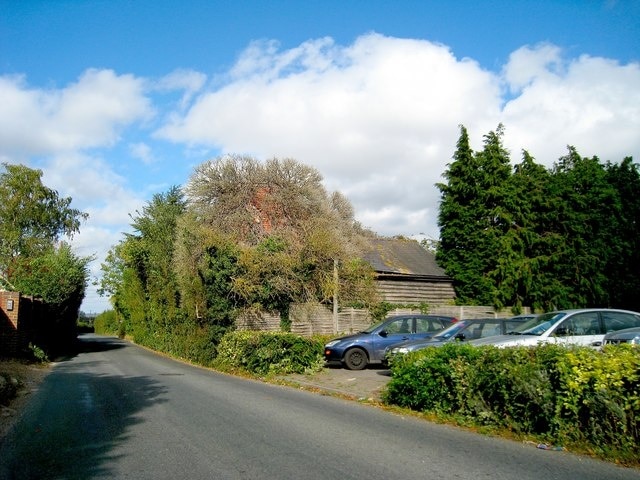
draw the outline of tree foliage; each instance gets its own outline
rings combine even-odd
[[[452,278],[460,302],[490,304],[500,307],[512,305],[518,311],[523,305],[546,310],[566,307],[613,306],[639,309],[640,304],[633,292],[639,287],[638,223],[640,184],[637,166],[628,157],[619,165],[602,163],[597,157],[581,157],[574,146],[549,169],[537,164],[532,156],[525,151],[521,162],[511,169],[509,155],[502,145],[502,126],[486,135],[483,151],[473,152],[469,146],[468,132],[462,127],[453,161],[444,175],[446,183],[438,184],[441,194],[439,217],[441,236],[437,259]]]
[[[238,314],[245,310],[258,310],[280,313],[286,330],[290,303],[311,300],[331,303],[337,287],[345,301],[370,302],[374,296],[371,270],[356,261],[360,254],[360,239],[367,234],[353,218],[353,210],[347,199],[339,193],[327,194],[322,184],[322,178],[316,170],[290,159],[260,162],[250,157],[226,156],[205,162],[197,167],[183,191],[175,188],[164,194],[154,196],[152,201],[133,217],[133,232],[111,250],[104,264],[100,292],[110,295],[125,331],[133,333],[136,340],[161,349],[179,350],[175,343],[185,344],[184,338],[176,340],[175,335],[204,335],[216,343],[233,325]],[[341,267],[337,286],[333,276],[335,264]]]
[[[638,164],[634,164],[631,157],[627,157],[619,164],[607,163],[606,169],[608,181],[618,193],[620,203],[616,220],[615,235],[610,235],[608,244],[610,251],[609,261],[607,266],[606,275],[610,282],[609,291],[610,304],[637,308],[639,304],[638,297],[640,290],[640,175]]]
[[[485,304],[491,302],[493,286],[489,274],[495,269],[500,250],[499,240],[507,229],[510,222],[509,213],[505,207],[508,200],[508,190],[503,187],[510,175],[509,156],[502,144],[503,129],[501,125],[495,132],[491,132],[485,136],[483,151],[474,154],[470,148],[468,134],[465,128],[461,126],[461,134],[453,162],[445,174],[448,184],[438,184],[442,197],[439,218],[439,225],[441,229],[441,246],[437,258],[454,279],[458,294],[463,302]]]
[[[63,236],[71,237],[79,231],[81,221],[89,218],[87,214],[70,207],[71,197],[60,198],[58,193],[42,184],[42,171],[31,169],[22,165],[13,165],[4,163],[0,179],[0,271],[7,273],[13,260],[19,257],[30,257],[38,254],[49,248]]]
[[[42,299],[45,303],[46,319],[32,340],[37,345],[50,351],[59,350],[71,344],[76,335],[75,325],[88,281],[88,264],[94,257],[78,257],[67,242],[62,241],[63,236],[70,238],[79,231],[81,221],[87,218],[87,214],[71,207],[71,197],[61,198],[56,191],[45,186],[41,180],[42,172],[22,165],[3,164],[4,169],[0,175],[0,286]]]
[[[58,306],[68,304],[78,309],[83,299],[89,274],[88,264],[94,257],[79,257],[74,254],[69,244],[63,242],[57,247],[51,246],[35,258],[21,258],[16,261],[11,281],[18,291],[27,295],[31,295],[41,298],[48,304]]]
[[[177,281],[173,264],[175,235],[178,221],[185,208],[185,202],[181,190],[174,186],[165,193],[154,195],[151,201],[139,212],[132,216],[132,226],[134,233],[126,235],[122,242],[111,249],[102,266],[103,274],[99,291],[110,294],[116,312],[121,315],[124,322],[138,339],[150,337],[163,330],[166,324],[176,318],[180,302]]]
[[[189,203],[190,219],[184,224],[189,226],[178,235],[181,240],[181,261],[178,266],[183,283],[197,272],[204,283],[200,288],[191,284],[190,291],[201,290],[200,299],[207,292],[210,279],[197,264],[203,260],[212,260],[206,243],[212,241],[217,244],[222,238],[234,245],[234,261],[225,301],[232,301],[237,308],[250,308],[256,305],[270,311],[277,311],[286,319],[289,303],[312,300],[330,302],[335,288],[333,277],[334,262],[345,265],[360,254],[360,240],[365,232],[354,219],[352,207],[346,198],[337,192],[329,196],[322,185],[322,177],[316,170],[291,159],[271,159],[262,163],[250,157],[226,156],[206,162],[196,168],[185,190]],[[190,233],[197,223],[200,231],[206,230],[210,233],[200,235],[204,241],[199,243]],[[360,292],[367,290],[368,278],[362,274]],[[351,284],[358,283],[351,268],[349,280]],[[229,250],[216,245],[216,253]],[[226,262],[227,270],[233,265]],[[209,291],[209,303],[213,299]]]

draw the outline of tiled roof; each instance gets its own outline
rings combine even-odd
[[[428,277],[440,277],[447,278],[444,270],[437,265],[435,259],[435,255],[425,249],[415,240],[403,239],[368,239],[370,249],[364,255],[364,259],[372,265],[375,271],[381,274],[389,274]]]

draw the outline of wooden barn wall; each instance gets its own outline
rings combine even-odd
[[[425,282],[394,280],[378,280],[377,285],[378,291],[382,299],[387,302],[395,304],[416,304],[425,303],[431,305],[441,305],[451,303],[455,297],[455,293],[452,284],[448,282]]]

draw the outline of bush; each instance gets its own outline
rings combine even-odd
[[[186,321],[171,325],[163,335],[155,338],[155,348],[176,357],[204,366],[211,366],[217,354],[217,346],[225,330],[212,325],[200,325],[194,321]]]
[[[573,349],[568,351],[559,365],[561,388],[558,393],[555,419],[558,436],[569,441],[589,443],[599,455],[607,456],[611,451],[624,452],[636,459],[640,458],[640,349],[626,345],[605,347],[602,352],[589,349]]]
[[[94,329],[93,325],[88,322],[80,320],[78,320],[76,324],[76,330],[78,334],[85,333],[94,333]]]
[[[215,368],[228,371],[243,371],[256,375],[263,376],[271,374],[306,373],[319,370],[324,363],[323,356],[323,347],[327,337],[306,338],[290,333],[281,333],[246,331],[234,331],[226,334],[222,339],[218,347],[218,354],[214,363]]]
[[[178,316],[160,326],[145,326],[145,328],[135,328],[133,332],[133,342],[147,347],[202,366],[211,366],[217,354],[217,346],[227,329],[216,325],[200,324],[197,320]]]
[[[438,415],[457,418],[462,424],[497,427],[526,435],[531,434],[556,443],[577,446],[606,458],[637,464],[640,453],[640,349],[623,346],[608,347],[600,351],[585,347],[572,348],[550,345],[501,349],[494,347],[477,348],[466,344],[449,344],[439,348],[430,348],[398,358],[392,363],[392,378],[388,385],[384,400],[388,403]]]
[[[122,331],[121,322],[118,321],[118,316],[114,310],[108,310],[96,316],[94,323],[94,329],[95,333],[100,334],[108,334],[117,335],[123,337],[125,333]]]
[[[42,363],[47,363],[49,360],[47,355],[45,351],[41,348],[36,345],[29,343],[28,347],[30,352],[30,356],[31,356],[33,360]]]
[[[392,364],[392,378],[387,387],[385,398],[387,402],[416,410],[435,413],[448,414],[456,411],[461,407],[459,395],[456,390],[456,384],[464,379],[465,363],[479,351],[467,345],[449,344],[439,348],[429,348],[395,358]]]

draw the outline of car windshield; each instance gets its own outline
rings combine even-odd
[[[379,322],[360,332],[360,333],[364,333],[368,334],[373,332],[373,331],[377,329],[382,325],[389,320],[388,318],[381,321]]]
[[[470,323],[462,320],[455,323],[448,327],[444,330],[437,334],[432,337],[433,340],[445,340],[455,335],[459,332],[465,329]]]
[[[552,313],[543,314],[533,319],[527,321],[517,327],[508,333],[511,335],[535,335],[539,336],[543,334],[557,322],[561,318],[567,314],[563,312],[550,312]]]

